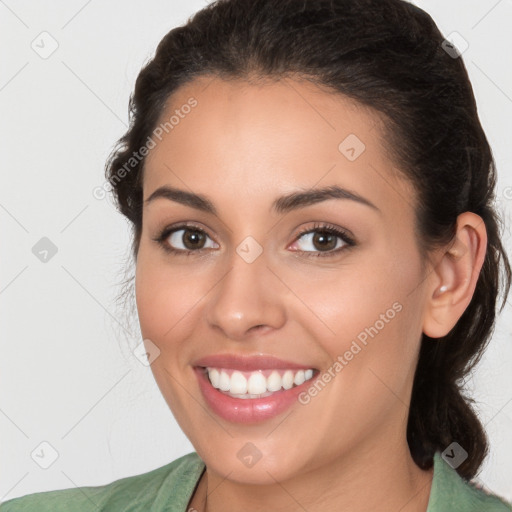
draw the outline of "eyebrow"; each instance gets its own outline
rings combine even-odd
[[[367,206],[380,213],[379,208],[367,199],[354,192],[335,185],[324,188],[293,192],[278,198],[272,203],[272,210],[279,214],[283,214],[294,210],[316,204],[331,199],[339,199],[350,200]],[[204,195],[193,193],[172,187],[168,186],[161,186],[152,193],[143,203],[147,205],[159,198],[167,199],[213,215],[217,215],[217,211],[213,203]]]

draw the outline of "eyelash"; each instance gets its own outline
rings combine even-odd
[[[302,253],[308,257],[332,257],[338,254],[342,251],[350,248],[356,245],[356,242],[350,237],[346,231],[329,224],[320,224],[316,223],[312,228],[306,228],[300,231],[295,238],[294,242],[298,240],[303,236],[310,233],[320,232],[339,237],[345,244],[345,245],[337,249],[329,251],[320,251],[316,252],[310,251],[301,251],[297,250],[296,252]],[[174,232],[184,229],[188,229],[202,233],[209,236],[202,228],[193,224],[182,224],[177,226],[165,228],[157,237],[153,238],[166,252],[176,255],[190,256],[194,253],[199,253],[204,249],[188,250],[176,249],[170,246],[166,242],[167,238]]]

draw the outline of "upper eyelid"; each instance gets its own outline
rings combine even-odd
[[[338,227],[329,223],[315,222],[314,226],[310,228],[305,228],[299,231],[295,236],[299,236],[313,232],[325,230],[323,231],[340,231],[345,234],[351,238],[355,238],[354,237],[351,232],[347,229],[342,227]]]
[[[197,230],[202,232],[206,234],[210,239],[215,240],[209,233],[208,229],[195,224],[196,223],[187,224],[189,223],[180,223],[182,224],[173,225],[162,228],[158,232],[160,236],[165,234],[167,236],[177,231],[185,230],[189,229],[190,230]]]

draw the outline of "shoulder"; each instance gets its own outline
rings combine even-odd
[[[194,489],[204,469],[204,463],[194,451],[164,466],[145,473],[120,479],[101,486],[90,486],[36,493],[13,499],[0,504],[0,512],[27,512],[92,511],[96,512],[105,511],[137,511],[148,510],[157,511],[161,510],[181,512],[185,510]]]
[[[434,474],[432,484],[431,494],[427,512],[443,512],[447,510],[454,512],[512,512],[512,504],[508,503],[500,497],[486,491],[472,482],[464,479],[444,460],[438,451],[434,457]]]

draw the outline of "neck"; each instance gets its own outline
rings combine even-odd
[[[338,512],[342,511],[359,512],[379,511],[423,512],[427,510],[432,478],[432,470],[423,471],[412,460],[407,444],[398,446],[389,442],[366,450],[357,449],[357,453],[346,453],[341,457],[312,471],[266,485],[254,485],[235,482],[229,479],[229,475],[222,475],[207,469],[204,474],[194,496],[190,509],[205,512],[233,512],[243,510],[247,512],[261,512],[271,510],[279,510],[283,512],[293,512],[305,510],[309,512]]]

